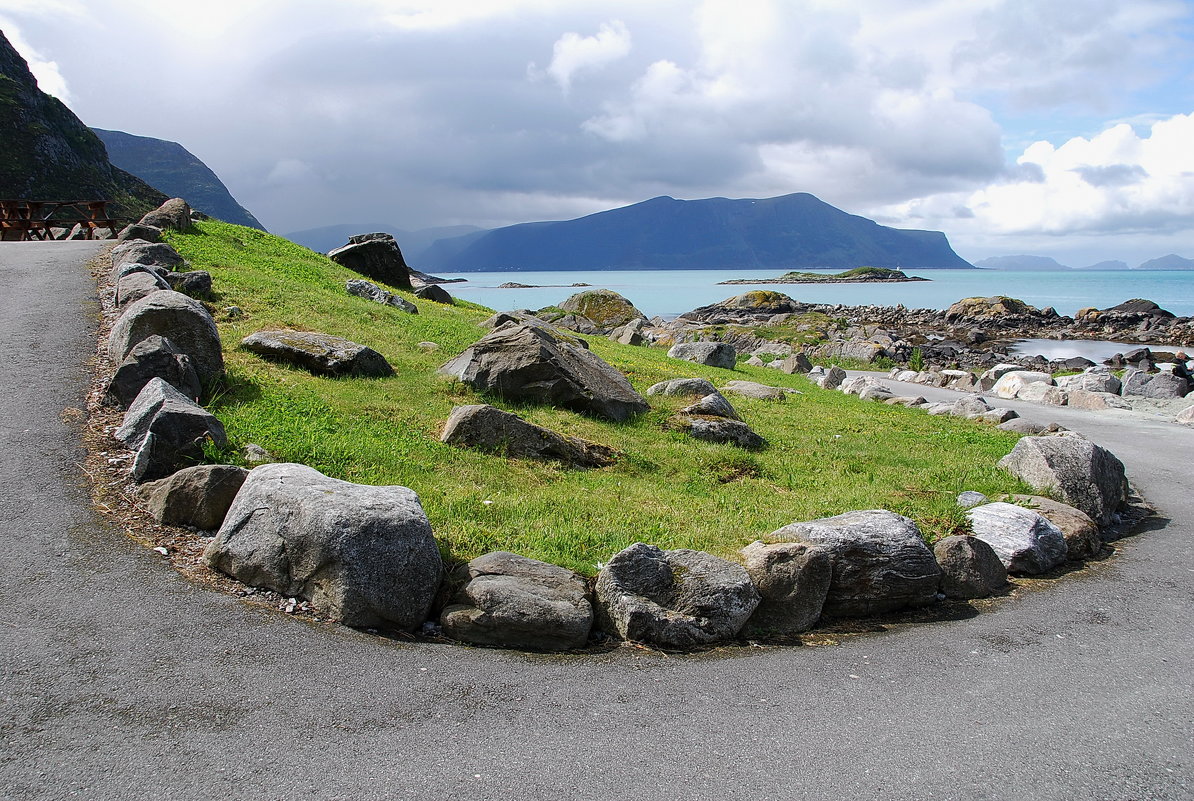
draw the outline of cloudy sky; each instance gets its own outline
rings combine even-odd
[[[944,230],[964,258],[1038,252],[1077,267],[1105,259],[1141,260],[1171,252],[1194,258],[1194,3],[1184,0],[331,0],[0,0],[0,26],[30,62],[43,88],[64,100],[89,125],[179,141],[216,171],[240,201],[277,233],[340,222],[385,223],[404,229],[460,224],[494,226],[539,219],[565,219],[666,194],[677,198],[770,196],[805,190],[845,210],[896,226]]]

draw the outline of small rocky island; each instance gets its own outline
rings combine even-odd
[[[797,271],[788,272],[776,278],[756,279],[735,279],[719,282],[719,285],[784,284],[858,283],[895,282],[910,282],[929,281],[930,279],[906,275],[902,270],[864,266],[830,275]]]
[[[557,288],[561,287],[568,288],[577,288],[590,287],[592,284],[582,283],[575,283],[567,285],[532,285],[516,282],[506,282],[496,287],[500,289],[517,289],[540,288]]]

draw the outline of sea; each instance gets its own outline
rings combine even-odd
[[[718,285],[722,280],[767,278],[769,272],[756,269],[726,269],[718,270],[474,272],[466,273],[438,273],[441,277],[467,279],[447,287],[453,295],[498,310],[535,309],[558,304],[581,289],[570,285],[580,283],[618,291],[649,317],[672,319],[687,311],[755,289],[777,290],[801,302],[852,305],[903,305],[909,308],[945,309],[963,297],[1003,295],[1017,298],[1039,308],[1052,306],[1058,313],[1071,316],[1084,307],[1107,308],[1133,298],[1149,299],[1178,316],[1194,316],[1194,271],[1005,271],[976,269],[904,271],[910,275],[931,279],[926,282],[842,284],[758,284]],[[1140,345],[1086,342],[1079,346],[1053,348],[1054,358],[1082,355],[1098,360]],[[534,288],[498,288],[505,282],[528,284]],[[1028,341],[1021,346],[1026,354],[1034,346]],[[1033,353],[1049,346],[1045,341]]]

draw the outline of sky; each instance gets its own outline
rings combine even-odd
[[[942,230],[966,260],[1021,253],[1049,255],[1072,267],[1115,258],[1133,264],[1170,252],[1194,259],[1194,0],[335,0],[204,0],[0,0],[0,27],[29,62],[41,85],[90,125],[179,142],[211,167],[241,202],[275,233],[340,223],[386,224],[402,230],[462,224],[491,227],[535,220],[567,219],[656,197],[764,197],[807,191],[844,210],[896,227]]]

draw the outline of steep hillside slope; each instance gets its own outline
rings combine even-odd
[[[185,198],[192,208],[224,221],[264,230],[264,226],[248,211],[238,203],[220,179],[207,165],[176,142],[129,134],[124,132],[92,128],[105,145],[111,162],[170,196]]]
[[[850,269],[861,266],[920,269],[973,267],[954,252],[941,232],[892,229],[842,211],[805,192],[768,199],[709,199],[686,201],[663,197],[569,221],[520,224],[471,236],[469,240],[440,240],[423,254],[421,268],[448,271],[499,271],[577,269],[701,269],[724,268],[797,269],[819,268]]]
[[[103,142],[60,101],[40,91],[27,64],[0,31],[0,197],[9,199],[64,200],[111,200],[110,213],[119,218],[132,221],[163,202],[168,197],[111,163]]]

